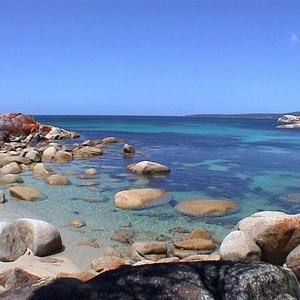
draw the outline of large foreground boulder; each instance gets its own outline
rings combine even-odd
[[[270,211],[265,211],[256,213],[240,221],[236,226],[237,230],[245,232],[260,248],[262,254],[261,259],[268,262],[276,264],[283,264],[287,256],[294,248],[300,244],[300,214],[294,215],[289,215],[282,212]]]
[[[141,209],[147,207],[161,204],[166,202],[167,194],[164,190],[160,189],[144,188],[146,189],[137,189],[127,190],[116,193],[114,199],[114,203],[117,208],[126,209]]]
[[[80,299],[90,300],[95,299],[158,299],[203,300],[207,299],[211,300],[218,299],[230,300],[243,299],[259,300],[268,299],[299,299],[300,295],[299,285],[295,276],[290,270],[263,263],[219,262],[198,262],[194,263],[172,263],[154,264],[135,267],[129,266],[122,267],[116,270],[105,272],[84,283],[74,279],[58,279],[42,287],[43,282],[39,282],[7,291],[0,295],[2,300],[13,300],[67,299],[71,300]]]
[[[22,218],[24,219],[19,219],[14,223],[19,233],[22,240],[25,241],[26,245],[35,255],[40,256],[45,256],[55,252],[61,250],[62,246],[62,242],[60,234],[57,228],[50,224],[42,220],[30,219]]]
[[[60,234],[57,228],[50,224],[44,221],[32,219],[18,219],[15,223],[5,222],[0,222],[0,261],[14,261],[24,254],[28,247],[35,255],[40,256],[50,255],[51,254],[62,249],[62,242]]]
[[[135,164],[128,165],[127,168],[130,171],[139,174],[147,174],[151,175],[162,174],[166,174],[170,172],[171,170],[170,168],[162,164],[154,162],[148,161],[142,161]]]

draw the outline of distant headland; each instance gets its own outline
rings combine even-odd
[[[300,111],[295,111],[297,112],[281,113],[257,113],[229,114],[198,114],[186,115],[186,117],[190,117],[213,118],[243,118],[247,119],[251,118],[258,119],[279,119],[281,116],[286,115],[294,115],[298,116],[300,115]]]

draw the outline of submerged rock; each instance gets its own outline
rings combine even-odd
[[[167,194],[164,190],[158,189],[144,188],[146,189],[137,189],[127,190],[116,193],[114,199],[114,203],[117,208],[126,209],[140,209],[151,206],[155,205],[162,204],[166,198]]]
[[[170,172],[171,170],[170,168],[162,164],[154,162],[148,161],[142,161],[135,164],[128,165],[127,168],[130,171],[139,174],[147,174],[151,175],[162,174],[166,174]]]
[[[6,174],[17,174],[21,173],[21,170],[19,166],[16,162],[11,162],[11,163],[4,165],[0,170],[1,173]]]
[[[74,219],[68,222],[68,226],[72,227],[79,228],[86,226],[86,222],[82,220],[78,219]]]
[[[195,199],[191,200],[186,200],[179,203],[174,208],[179,212],[188,215],[200,217],[198,216],[220,216],[229,213],[235,212],[237,209],[237,204],[233,202],[228,200],[212,199]]]
[[[122,244],[128,244],[132,243],[132,240],[135,235],[135,231],[127,229],[119,229],[115,231],[113,237],[112,235],[111,240],[118,242]]]
[[[44,195],[42,193],[31,187],[15,186],[16,187],[11,187],[9,190],[11,195],[16,198],[23,200],[29,201],[33,201],[42,198]]]
[[[106,137],[102,139],[102,143],[106,144],[115,143],[121,142],[122,140],[116,137]]]
[[[46,183],[50,184],[51,185],[57,185],[62,186],[69,185],[70,183],[69,179],[66,177],[62,175],[54,174],[52,175],[51,175],[47,178],[46,179]]]
[[[90,168],[86,170],[85,170],[84,174],[87,176],[93,176],[97,174],[97,170],[94,168]]]
[[[0,180],[0,185],[3,184],[7,184],[20,183],[24,183],[24,182],[20,175],[16,174],[7,174],[3,176]]]

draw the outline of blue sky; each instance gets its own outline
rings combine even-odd
[[[190,1],[186,0],[178,1],[2,1],[0,3],[0,112],[17,111],[33,114],[92,114],[133,115],[178,115],[206,113],[285,112],[299,110],[300,94],[300,1]]]

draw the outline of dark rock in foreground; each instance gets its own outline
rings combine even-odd
[[[42,283],[29,284],[0,294],[1,300],[31,299],[29,300],[48,299],[145,299],[206,299],[224,299],[228,300],[241,299],[299,299],[300,295],[299,284],[295,276],[290,270],[264,263],[224,262],[217,262],[175,263],[147,265],[137,267],[127,266],[116,270],[103,273],[85,283],[72,279],[58,279],[45,286],[39,287]]]

